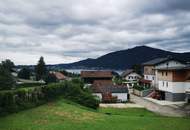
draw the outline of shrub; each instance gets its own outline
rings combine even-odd
[[[45,93],[45,96],[46,100],[52,100],[59,96],[63,96],[65,98],[73,101],[82,105],[96,109],[99,105],[99,101],[94,97],[90,91],[83,90],[80,85],[82,85],[82,83],[77,82],[79,83],[74,82],[74,84],[71,80],[71,82],[66,81],[66,82],[54,84],[51,84],[43,88],[43,93]]]
[[[37,106],[46,102],[59,98],[60,96],[72,101],[88,107],[96,109],[99,105],[99,101],[92,95],[90,91],[81,88],[82,83],[78,81],[73,83],[72,81],[66,81],[62,83],[58,83],[50,84],[46,86],[37,87],[30,89],[23,89],[25,88],[20,89],[3,91],[0,91],[0,115],[2,115],[14,112],[18,112],[18,111]]]
[[[140,91],[149,89],[151,87],[144,86],[134,85],[134,87],[133,88]]]
[[[23,83],[21,84],[17,84],[16,86],[17,88],[21,88],[34,87],[45,85],[42,83]]]

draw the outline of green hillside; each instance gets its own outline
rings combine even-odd
[[[0,118],[0,130],[190,130],[190,119],[186,118],[179,118],[163,117],[155,114],[144,109],[132,109],[134,108],[126,109],[114,109],[108,108],[104,109],[100,109],[97,111],[78,105],[62,99],[58,101],[53,103],[49,103],[36,108],[9,115],[9,116]]]

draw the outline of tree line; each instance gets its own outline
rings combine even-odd
[[[11,74],[17,71],[14,69],[16,68],[14,62],[8,59],[6,59],[0,63],[0,90],[9,89],[14,88],[16,85],[16,79],[17,77],[23,79],[30,79],[30,78],[32,74],[33,73],[31,69],[27,67],[23,67],[18,73],[18,75],[19,76],[15,77]],[[48,80],[46,79],[52,80],[52,77],[47,77],[49,76],[48,73],[45,62],[43,57],[40,57],[40,58],[36,66],[35,67],[34,74],[35,80]],[[53,78],[55,78],[54,76]]]

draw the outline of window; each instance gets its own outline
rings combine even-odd
[[[168,73],[166,71],[166,77]]]
[[[164,74],[164,72],[162,72],[162,77]]]
[[[169,63],[166,64],[168,68],[169,64]]]
[[[146,79],[148,79],[148,76],[146,76]]]
[[[164,83],[163,81],[163,85],[164,87]]]
[[[154,77],[152,77],[152,80],[154,80]]]
[[[168,87],[168,82],[166,82],[166,86]]]

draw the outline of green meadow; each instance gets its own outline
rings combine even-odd
[[[59,100],[31,109],[12,114],[5,117],[0,117],[0,130],[190,130],[190,118],[164,117],[153,113],[145,109],[139,108],[118,109],[110,108],[101,108],[97,110],[90,109],[71,102],[63,99],[59,99]]]

